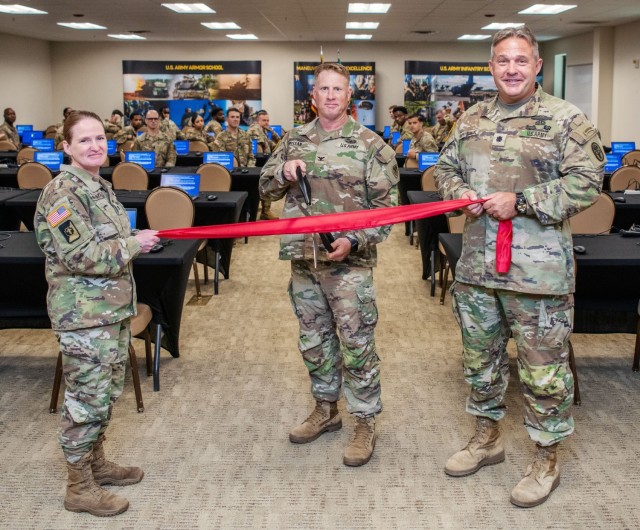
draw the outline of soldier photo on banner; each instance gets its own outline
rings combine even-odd
[[[237,108],[241,113],[241,127],[248,127],[251,123],[251,116],[262,108],[261,83],[261,61],[180,62],[176,61],[123,61],[124,107],[126,117],[137,111],[144,117],[150,108],[160,109],[166,106],[170,109],[170,120],[178,130],[188,127],[194,127],[194,119],[199,116],[204,120],[206,132],[213,137],[214,133],[210,134],[214,129],[206,127],[214,118],[214,114],[220,109],[225,112],[230,108]],[[164,132],[173,126],[165,122],[162,127]]]

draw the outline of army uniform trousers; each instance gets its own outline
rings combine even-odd
[[[373,415],[382,410],[379,367],[380,362],[374,340],[374,331],[378,316],[373,283],[373,270],[369,267],[356,267],[342,263],[319,263],[315,269],[313,263],[305,260],[293,260],[291,266],[292,272],[289,287],[289,294],[293,309],[299,321],[299,348],[310,375],[312,394],[316,400],[334,402],[338,400],[343,379],[347,411],[362,417]]]
[[[574,422],[570,412],[574,387],[573,376],[569,366],[568,344],[573,321],[573,295],[537,295],[483,287],[456,282],[453,288],[453,311],[462,331],[464,376],[471,387],[471,394],[467,401],[467,412],[497,420],[503,419],[505,412],[504,400],[509,378],[507,343],[512,335],[517,347],[517,368],[525,400],[525,425],[531,439],[542,446],[554,445],[567,437],[574,431]]]
[[[72,463],[76,462],[91,450],[98,437],[106,431],[114,404],[122,393],[124,382],[126,362],[130,340],[130,322],[128,318],[120,322],[99,327],[69,331],[60,331],[56,333],[60,342],[64,378],[66,387],[59,434],[59,439],[66,459]]]

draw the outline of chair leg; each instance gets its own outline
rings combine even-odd
[[[155,345],[154,364],[153,376],[154,378],[154,391],[160,391],[159,378],[160,356],[161,346],[162,332],[162,328],[160,324],[157,324]]]
[[[409,222],[410,237],[409,242],[412,247],[414,243],[414,222],[415,221],[411,220]]]
[[[247,209],[246,216],[246,222],[250,222],[250,213]],[[245,236],[244,239],[244,244],[248,244],[248,236]]]
[[[432,250],[430,254],[430,282],[431,280],[430,296],[433,297],[435,296],[435,289],[436,285],[435,276],[435,250]]]
[[[217,250],[215,256],[215,262],[214,283],[214,295],[218,295],[219,280],[220,258],[220,254]]]
[[[637,372],[640,371],[640,317],[639,313],[639,317],[636,337],[635,350],[634,359],[632,367],[633,371]]]
[[[201,288],[200,286],[198,269],[197,268],[197,262],[198,261],[194,260],[193,265],[196,289],[196,295],[198,300],[202,298]]]
[[[145,343],[145,353],[146,365],[147,377],[151,376],[153,369],[152,363],[151,342],[151,336],[150,331],[148,326],[145,330],[143,335]]]
[[[131,367],[131,371],[135,394],[137,406],[137,411],[140,413],[144,412],[144,407],[141,390],[138,368],[137,359],[133,345],[130,342],[129,349],[129,354]]]
[[[574,380],[574,405],[581,405],[581,399],[579,387],[579,383],[576,364],[575,363],[574,350],[571,341],[569,341],[569,362],[570,368],[572,372]]]
[[[208,284],[209,279],[208,268],[208,249],[205,245],[204,252],[204,285]]]
[[[53,414],[57,412],[57,405],[59,393],[62,377],[62,354],[60,351],[58,356],[55,370],[54,381],[50,403],[49,411]]]
[[[448,260],[445,260],[444,267],[444,272],[442,276],[441,291],[440,301],[440,305],[444,305],[444,301],[446,296],[448,280],[449,270],[449,264]],[[442,264],[441,266],[441,272],[442,270]]]

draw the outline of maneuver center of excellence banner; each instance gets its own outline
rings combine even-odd
[[[251,115],[261,109],[261,61],[221,61],[217,62],[199,61],[123,61],[124,109],[127,116],[136,110],[145,115],[149,107],[159,109],[164,106],[170,106],[171,118],[179,128],[184,127],[195,115],[201,115],[207,124],[211,117],[212,107],[219,107],[225,110],[234,107],[241,111],[241,124],[249,126]]]

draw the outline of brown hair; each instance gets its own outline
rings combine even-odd
[[[350,79],[350,75],[347,69],[342,64],[336,63],[321,63],[315,68],[314,73],[314,79],[317,80],[320,73],[325,71],[329,71],[337,73],[345,77],[348,82]]]
[[[67,117],[64,122],[63,129],[63,138],[67,143],[71,143],[72,137],[72,128],[81,121],[85,119],[94,119],[99,122],[104,130],[104,125],[100,117],[96,114],[90,111],[72,111]]]
[[[526,26],[522,26],[515,28],[508,28],[500,31],[495,34],[492,41],[491,52],[491,59],[493,59],[494,49],[500,41],[510,38],[521,38],[527,41],[533,49],[535,59],[539,59],[539,49],[537,39],[531,30]]]

